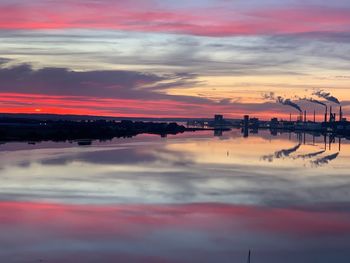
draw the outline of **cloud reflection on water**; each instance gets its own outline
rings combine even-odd
[[[345,141],[340,151],[323,146],[323,138],[316,138],[312,143],[300,142],[300,138],[286,135],[271,136],[268,132],[244,138],[236,130],[219,137],[206,133],[186,134],[165,139],[154,136],[141,136],[131,139],[96,142],[91,146],[83,147],[63,143],[53,144],[49,142],[33,146],[19,143],[0,145],[0,257],[11,262],[35,261],[60,262],[147,262],[245,262],[247,250],[252,248],[254,262],[271,263],[347,262],[350,255],[350,181],[349,172],[350,144]],[[311,161],[326,159],[333,161],[321,166],[306,165]],[[270,163],[260,157],[272,152],[277,157]]]
[[[0,200],[26,200],[77,203],[173,203],[218,202],[233,204],[250,204],[274,207],[297,206],[301,203],[310,204],[347,202],[350,198],[350,194],[346,189],[350,184],[350,179],[348,175],[350,152],[349,144],[344,144],[341,153],[327,166],[316,168],[304,163],[332,156],[337,153],[322,149],[317,145],[296,143],[294,139],[290,140],[284,136],[268,137],[264,134],[253,136],[248,139],[242,138],[233,133],[221,138],[213,138],[211,134],[196,136],[171,137],[166,140],[155,137],[140,137],[136,140],[106,142],[96,144],[90,147],[77,147],[73,146],[26,149],[3,151],[0,163],[2,169],[0,179]],[[273,163],[266,162],[260,158],[268,152],[282,153],[273,155],[281,158],[275,158]]]
[[[2,214],[0,221],[1,234],[0,239],[1,248],[0,253],[3,258],[11,258],[13,262],[30,262],[39,259],[49,262],[94,262],[139,262],[243,262],[248,248],[254,247],[254,257],[256,262],[316,262],[326,262],[331,257],[338,262],[347,262],[345,255],[349,255],[348,246],[350,239],[350,214],[343,212],[315,211],[306,211],[295,209],[275,209],[246,206],[208,203],[179,205],[76,205],[41,203],[1,202],[0,207]]]

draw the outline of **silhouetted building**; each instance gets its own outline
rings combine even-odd
[[[232,126],[232,124],[224,119],[223,115],[220,115],[218,114],[214,116],[214,120],[208,123],[208,125],[215,128],[224,129]]]
[[[274,129],[278,128],[279,123],[277,118],[272,118],[270,122],[270,126],[273,130]]]
[[[244,128],[248,128],[249,126],[249,115],[244,115],[243,124]]]
[[[218,115],[218,114],[214,116],[214,122],[217,123],[223,122],[224,118],[223,119],[223,115]]]
[[[333,113],[332,110],[332,106],[330,106],[330,111],[329,122],[332,123],[336,121],[336,113]]]
[[[260,122],[258,118],[251,118],[249,122],[249,125],[254,129],[255,129],[259,128],[260,124]]]

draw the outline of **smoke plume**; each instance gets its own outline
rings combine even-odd
[[[263,94],[263,98],[269,100],[275,100],[276,102],[281,104],[284,105],[292,107],[296,109],[300,112],[302,112],[301,108],[295,103],[290,100],[292,99],[286,99],[280,96],[276,97],[275,98],[275,94],[272,92],[268,93]]]
[[[324,150],[316,152],[306,154],[302,154],[295,157],[294,159],[309,159],[317,156],[324,153],[326,151]]]
[[[317,104],[321,105],[325,107],[326,107],[328,106],[324,103],[318,100],[312,98],[308,98],[304,97],[306,98],[300,98],[300,100],[302,100]]]
[[[325,99],[330,102],[337,103],[335,104],[340,104],[339,100],[335,97],[333,96],[328,92],[326,92],[322,90],[318,90],[313,93],[313,95],[315,95],[321,98]]]
[[[283,149],[274,153],[274,154],[262,156],[262,160],[266,161],[271,162],[275,159],[279,159],[283,158],[283,159],[288,157],[293,153],[297,151],[301,146],[301,144],[300,143],[295,146],[289,149]]]
[[[262,95],[264,99],[269,100],[276,100],[275,95],[275,93],[273,92],[268,92],[270,93],[265,93]]]
[[[278,96],[276,101],[281,104],[284,105],[292,107],[296,109],[300,112],[302,112],[301,108],[295,103],[293,102],[289,99],[284,99],[283,97],[279,96]]]
[[[326,164],[327,164],[331,161],[337,158],[339,154],[339,151],[338,153],[332,154],[316,160],[311,162],[314,166],[320,166]]]

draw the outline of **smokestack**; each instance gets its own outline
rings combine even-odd
[[[291,123],[292,121],[292,114],[290,112],[290,119],[289,117]]]
[[[324,122],[327,122],[328,112],[328,108],[326,105],[325,113]]]
[[[339,121],[341,122],[343,118],[342,106],[340,106],[339,115]]]
[[[304,112],[304,122],[307,122],[307,118],[306,109]]]
[[[330,113],[329,117],[330,115],[329,122],[332,122],[332,106],[330,106]]]
[[[314,109],[313,117],[313,121],[315,124],[316,120],[316,111]]]

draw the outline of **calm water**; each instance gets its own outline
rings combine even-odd
[[[261,132],[244,139],[240,131],[231,131],[218,138],[207,132],[180,135],[161,138],[157,136],[145,135],[130,139],[118,139],[108,142],[95,142],[90,146],[79,146],[75,144],[47,142],[34,145],[23,143],[0,144],[0,262],[246,262],[248,250],[252,249],[252,262],[261,263],[287,262],[309,263],[350,262],[350,143],[344,139],[339,143],[337,138],[329,145],[329,138],[317,137],[292,134],[280,134],[273,136],[268,132]]]

